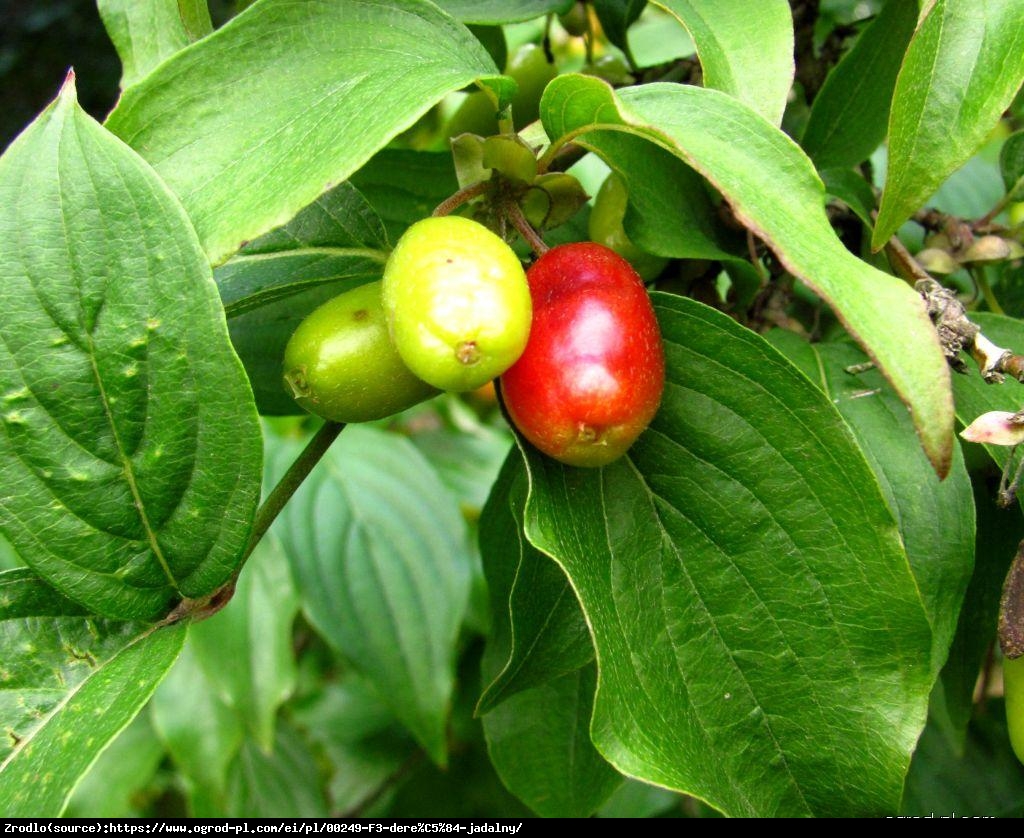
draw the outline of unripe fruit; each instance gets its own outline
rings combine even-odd
[[[519,85],[511,103],[513,121],[516,127],[521,129],[539,118],[539,105],[542,94],[547,85],[558,74],[555,65],[548,61],[544,49],[537,44],[527,44],[520,47],[510,58],[505,70],[505,75],[512,77]],[[497,115],[493,103],[487,94],[482,91],[476,91],[467,96],[451,118],[446,133],[453,137],[466,132],[484,136],[495,134],[498,129]]]
[[[424,219],[411,226],[401,238],[386,264],[383,281],[383,300],[394,345],[405,364],[419,377],[440,389],[452,391],[474,390],[505,371],[522,353],[530,331],[531,303],[526,277],[518,258],[505,242],[481,224],[458,215]]]
[[[522,357],[501,377],[501,391],[508,414],[518,430],[541,451],[566,464],[576,466],[604,466],[621,456],[651,421],[659,405],[664,383],[664,357],[657,320],[641,279],[625,260],[602,245],[585,242],[556,247],[542,255],[527,273],[535,312],[530,339]]]
[[[1005,704],[1010,741],[1017,758],[1024,764],[1024,656],[1012,660],[1007,658],[1003,662],[1003,673]]]
[[[559,22],[569,35],[576,37],[581,37],[589,33],[588,11],[586,3],[581,0],[577,0],[569,11],[559,15]]]
[[[643,280],[649,280],[659,275],[668,263],[667,259],[647,253],[639,248],[628,238],[623,224],[627,206],[627,191],[624,179],[613,171],[606,179],[595,198],[595,203],[588,222],[588,233],[591,240],[612,249],[630,263]]]
[[[287,389],[304,409],[328,419],[340,422],[363,422],[387,417],[435,395],[437,391],[415,376],[400,359],[389,338],[381,294],[381,282],[377,281],[342,294],[321,305],[304,319],[290,339],[285,351],[284,378]]]

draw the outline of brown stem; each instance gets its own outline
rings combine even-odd
[[[485,193],[490,185],[490,181],[482,181],[465,187],[454,193],[438,205],[432,212],[432,217],[439,217],[446,216],[464,204]]]
[[[504,205],[505,215],[528,244],[536,255],[541,256],[550,249],[526,218],[518,204],[514,199],[508,199]]]
[[[899,276],[912,285],[920,281],[932,281],[930,275],[921,267],[903,244],[897,237],[893,236],[886,242],[885,251],[893,268]]]

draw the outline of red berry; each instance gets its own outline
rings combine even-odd
[[[510,418],[521,433],[542,452],[572,466],[602,466],[620,457],[652,420],[659,405],[664,383],[664,359],[659,330],[649,297],[639,276],[626,261],[608,248],[590,241],[554,247],[539,258],[527,273],[533,305],[533,320],[527,347],[517,362],[501,376],[501,392]]]

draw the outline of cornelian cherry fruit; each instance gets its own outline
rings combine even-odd
[[[653,418],[659,406],[664,384],[664,355],[657,321],[643,282],[627,261],[608,248],[590,241],[558,246],[544,253],[527,272],[533,306],[533,321],[527,347],[518,361],[501,376],[501,393],[512,423],[537,449],[570,466],[601,467],[622,456]]]

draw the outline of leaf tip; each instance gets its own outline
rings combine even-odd
[[[58,96],[59,100],[67,98],[74,102],[77,101],[76,76],[74,68],[70,67],[61,86]]]

